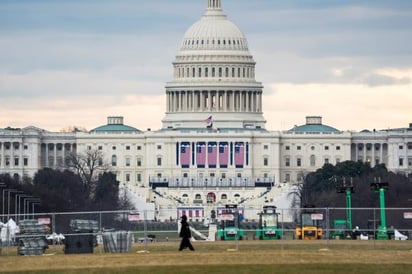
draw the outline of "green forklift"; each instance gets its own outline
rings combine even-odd
[[[223,240],[221,241],[242,240],[244,237],[244,230],[239,227],[239,211],[236,204],[228,204],[220,213],[218,217],[219,221],[218,229],[217,233],[218,239]]]
[[[274,240],[281,239],[283,234],[282,230],[279,226],[278,219],[280,213],[277,213],[276,210],[277,207],[273,205],[265,205],[262,210],[259,214],[259,225],[256,231],[256,237],[260,240]]]

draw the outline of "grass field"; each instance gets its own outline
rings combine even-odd
[[[3,248],[0,258],[0,273],[155,273],[171,273],[175,274],[194,273],[254,273],[258,274],[267,273],[311,273],[315,274],[332,273],[392,274],[412,273],[412,241],[239,241],[237,245],[235,242],[193,242],[197,251],[177,251],[179,242],[135,244],[131,252],[123,254],[105,254],[100,246],[94,249],[94,254],[63,255],[62,246],[51,246],[43,256],[17,256],[16,247]]]

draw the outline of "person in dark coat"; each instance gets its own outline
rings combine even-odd
[[[184,249],[188,248],[192,251],[194,251],[194,249],[190,241],[191,236],[191,232],[189,223],[187,222],[187,218],[184,214],[181,218],[181,229],[179,235],[182,239],[180,244],[179,251],[181,251]]]

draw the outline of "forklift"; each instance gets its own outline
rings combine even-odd
[[[323,220],[323,215],[320,211],[313,208],[303,208],[300,214],[300,224],[296,227],[294,235],[295,239],[308,240],[318,240],[322,238],[323,234],[322,222]]]
[[[281,239],[283,234],[282,230],[279,226],[278,219],[280,213],[277,213],[276,210],[277,207],[273,205],[265,205],[260,213],[258,213],[259,217],[259,225],[256,231],[256,237],[260,240],[272,240]]]
[[[236,204],[228,204],[222,211],[219,217],[219,224],[217,234],[218,238],[223,241],[238,240],[242,240],[244,236],[244,230],[239,227],[239,212]]]

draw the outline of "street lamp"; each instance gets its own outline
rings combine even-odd
[[[9,191],[8,194],[8,209],[7,216],[7,220],[9,220],[10,216],[10,194],[13,193],[23,193],[23,191],[20,191],[18,190],[13,189]]]
[[[31,195],[23,194],[18,194],[16,195],[15,204],[15,209],[16,221],[20,220],[21,206],[21,198],[29,197],[33,197]]]
[[[9,192],[8,195],[8,203],[10,199],[10,192],[15,192],[19,190],[13,189],[3,189],[2,194],[2,208],[3,224],[5,221],[5,196],[5,192]]]
[[[3,188],[7,187],[7,185],[2,182],[0,182],[0,187]],[[2,210],[2,214],[4,214],[4,209],[3,211],[4,205],[4,194],[2,200],[3,205]],[[2,215],[2,220],[4,223],[4,218]]]
[[[23,203],[24,212],[23,210],[23,217],[24,219],[26,215],[26,211],[28,216],[29,216],[29,208],[30,202],[39,202],[40,204],[40,198],[32,197],[28,197],[30,198],[23,198],[24,202]],[[27,208],[27,212],[26,210]]]

